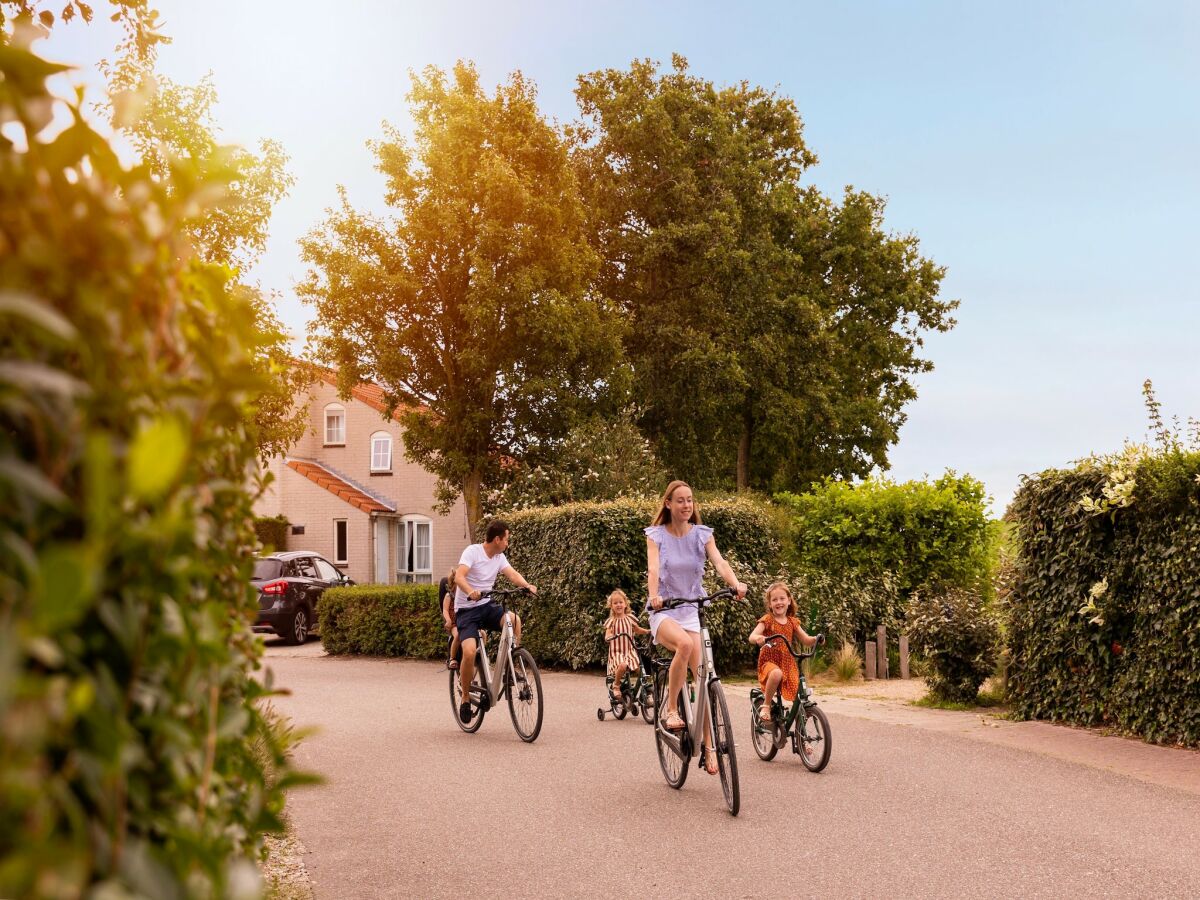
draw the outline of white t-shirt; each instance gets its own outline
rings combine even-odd
[[[472,589],[482,591],[492,589],[500,572],[510,566],[503,552],[489,558],[483,544],[473,544],[464,549],[458,564],[468,566],[466,580]],[[478,601],[471,601],[468,595],[460,587],[456,587],[454,609],[458,610],[477,606],[489,601],[482,598]]]

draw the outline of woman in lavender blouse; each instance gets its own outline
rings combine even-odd
[[[678,479],[668,485],[651,526],[646,528],[648,567],[649,622],[654,641],[674,653],[670,668],[664,726],[671,730],[681,730],[685,725],[677,710],[677,699],[684,684],[689,663],[694,674],[702,658],[699,613],[694,605],[665,610],[661,609],[664,597],[678,599],[697,599],[705,596],[702,581],[706,560],[710,560],[725,583],[736,590],[739,598],[745,595],[748,587],[739,581],[718,550],[709,527],[703,525],[690,486]],[[707,720],[704,727],[705,769],[712,775],[719,771]]]

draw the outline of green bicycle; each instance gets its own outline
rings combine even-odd
[[[799,684],[796,697],[789,709],[785,710],[781,696],[777,692],[771,703],[771,724],[767,725],[761,719],[761,710],[764,699],[763,691],[757,687],[751,689],[752,741],[757,755],[764,761],[770,762],[791,737],[792,751],[800,756],[802,764],[811,772],[820,772],[827,766],[831,753],[831,736],[829,722],[824,712],[818,707],[806,682],[802,662],[814,655],[815,650],[798,654],[782,635],[770,635],[762,646],[772,641],[781,641],[795,659],[799,674]],[[824,635],[817,635],[818,646],[824,643]]]

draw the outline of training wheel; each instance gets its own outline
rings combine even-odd
[[[599,721],[604,721],[605,715],[605,711],[601,708],[597,708],[597,716]]]

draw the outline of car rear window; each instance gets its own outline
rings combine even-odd
[[[252,580],[267,580],[277,578],[281,576],[283,566],[281,561],[276,559],[258,559],[255,562]]]

